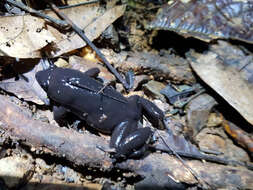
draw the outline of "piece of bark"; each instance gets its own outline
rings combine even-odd
[[[195,79],[191,71],[191,69],[188,61],[182,58],[166,53],[162,56],[156,54],[150,53],[140,52],[142,53],[134,53],[130,54],[127,58],[125,62],[118,63],[119,67],[120,70],[126,71],[132,69],[136,72],[139,73],[152,74],[155,78],[160,79],[164,78],[165,79],[170,79],[174,82],[176,83],[180,83],[182,82],[188,84],[195,82]]]
[[[166,52],[161,52],[160,55],[155,53],[149,52],[137,52],[129,53],[122,51],[119,55],[110,50],[104,49],[102,51],[103,53],[110,63],[113,63],[116,68],[122,72],[126,72],[132,69],[137,75],[144,74],[152,76],[159,81],[163,79],[170,80],[174,83],[178,83],[191,84],[195,82],[195,78],[193,74],[188,61],[182,58],[171,54]]]
[[[28,112],[20,108],[16,104],[12,103],[4,96],[0,95],[0,128],[6,131],[6,134],[10,135],[11,138],[18,138],[20,143],[24,143],[30,146],[50,151],[59,156],[64,157],[78,166],[86,166],[98,168],[104,171],[108,171],[113,166],[111,161],[112,161],[106,153],[97,148],[98,145],[108,149],[108,142],[104,138],[86,133],[82,134],[70,129],[62,128],[51,125],[34,120],[29,116]],[[161,187],[168,185],[168,178],[170,177],[176,181],[191,184],[197,183],[195,179],[182,165],[180,161],[172,156],[166,154],[152,153],[142,159],[136,160],[130,160],[114,165],[115,168],[118,168],[131,171],[148,179],[159,179],[157,180],[153,180],[156,186]],[[195,161],[187,161],[186,163],[205,180],[210,184],[216,188],[227,188],[235,186],[242,189],[253,189],[253,172],[240,167],[239,168]]]
[[[217,113],[210,113],[208,117],[208,119],[206,125],[208,127],[215,127],[221,125],[224,119],[222,115],[223,114]]]

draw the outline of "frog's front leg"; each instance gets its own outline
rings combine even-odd
[[[70,111],[62,106],[53,106],[53,112],[54,120],[57,121],[57,122],[62,120],[66,115],[66,114],[70,112]]]
[[[88,69],[88,70],[84,72],[84,74],[89,76],[90,77],[97,78],[100,72],[99,68],[95,67],[94,68]]]
[[[116,159],[123,158],[123,159],[136,157],[140,157],[146,150],[146,146],[147,142],[150,138],[152,136],[152,132],[150,128],[138,128],[138,126],[137,121],[132,122],[128,121],[124,121],[115,127],[114,131],[113,131],[110,143],[110,147],[116,149],[116,153],[114,156]]]

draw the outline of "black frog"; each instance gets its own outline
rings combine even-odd
[[[49,98],[63,107],[76,115],[81,119],[86,121],[90,126],[104,133],[111,134],[110,147],[115,149],[115,158],[126,158],[137,157],[143,154],[147,147],[147,143],[152,135],[152,130],[148,127],[138,127],[138,123],[144,114],[154,127],[159,128],[164,128],[164,114],[156,105],[146,99],[136,95],[127,98],[110,86],[105,86],[96,79],[100,71],[97,67],[89,70],[84,73],[73,69],[61,68],[55,66],[36,73],[36,78],[41,87],[46,91]]]

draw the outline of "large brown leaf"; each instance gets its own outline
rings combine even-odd
[[[188,57],[193,68],[203,81],[204,81],[211,87],[242,115],[247,121],[253,125],[253,72],[253,56],[247,56],[239,49],[233,46],[228,43],[220,41],[218,45],[213,45],[210,51],[205,54],[192,53]]]
[[[34,58],[41,57],[41,50],[43,47],[43,54],[47,50],[49,54],[54,57],[78,48],[85,46],[86,44],[78,35],[73,32],[68,33],[59,31],[45,20],[31,15],[26,15],[22,16],[16,16],[0,17],[0,21],[1,25],[0,30],[0,56],[6,56],[22,58]],[[83,29],[90,40],[94,40],[96,38],[113,22],[124,13],[125,6],[118,6],[105,10],[97,4],[93,5],[86,5],[60,10],[65,14],[76,24]],[[48,16],[56,17],[52,11],[47,12]]]

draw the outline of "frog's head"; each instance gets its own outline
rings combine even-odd
[[[41,87],[47,92],[48,90],[49,85],[52,71],[52,69],[50,68],[45,70],[39,71],[37,72],[35,76],[36,79]]]

